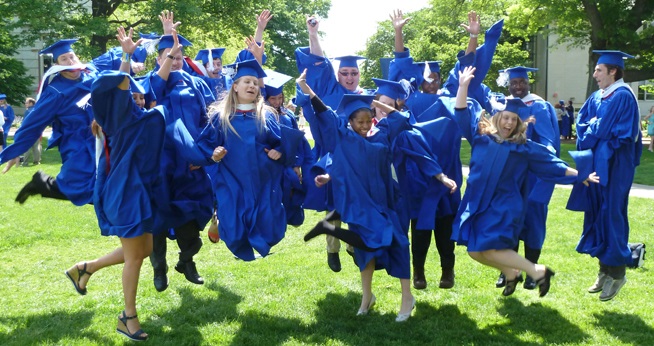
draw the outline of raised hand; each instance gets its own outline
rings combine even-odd
[[[117,29],[117,33],[116,37],[120,44],[123,52],[130,54],[133,54],[137,46],[141,45],[142,39],[140,39],[136,42],[133,41],[133,28],[129,28],[128,34],[122,26],[121,26]]]
[[[396,31],[398,30],[402,30],[403,26],[412,18],[404,18],[403,16],[403,12],[398,9],[394,11],[389,15],[393,26]]]
[[[175,55],[181,51],[183,47],[179,42],[177,31],[174,29],[173,28],[171,33],[173,38],[173,46],[168,54]]]
[[[268,23],[272,18],[273,16],[269,10],[263,10],[260,15],[257,16],[257,28],[261,28],[261,31],[265,29]]]
[[[460,26],[464,28],[469,34],[474,35],[478,35],[480,32],[480,17],[475,11],[472,11],[468,12],[468,22],[467,26],[465,23],[460,24]]]
[[[159,18],[162,24],[163,28],[164,35],[172,34],[172,31],[177,29],[178,26],[181,25],[181,22],[174,22],[174,14],[172,11],[164,10],[159,16]]]
[[[262,64],[262,62],[264,51],[264,46],[265,42],[261,40],[261,44],[258,44],[253,36],[249,36],[251,37],[246,37],[245,42],[248,51],[253,54],[256,59],[259,63],[260,64]]]
[[[307,26],[308,31],[310,35],[317,35],[319,28],[319,22],[318,18],[314,15],[315,16],[308,16],[306,20]]]
[[[308,86],[306,79],[307,69],[304,69],[304,70],[300,76],[296,79],[296,82],[304,94],[308,94],[312,98],[315,94],[312,89]]]
[[[459,86],[461,87],[465,87],[467,88],[469,84],[474,77],[474,73],[476,69],[475,67],[471,66],[466,66],[463,71],[459,71]]]

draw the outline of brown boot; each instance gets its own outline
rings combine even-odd
[[[424,289],[428,286],[427,285],[426,279],[424,273],[424,268],[414,268],[413,283],[414,288],[419,290]]]
[[[445,289],[449,289],[453,287],[455,283],[455,277],[454,270],[452,269],[447,269],[443,268],[442,270],[442,274],[441,279],[439,284],[439,288]]]

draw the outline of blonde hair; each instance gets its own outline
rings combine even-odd
[[[220,122],[222,129],[225,134],[229,131],[232,132],[240,138],[240,136],[232,125],[231,120],[234,116],[237,109],[237,95],[234,88],[242,79],[240,78],[235,80],[229,91],[225,91],[222,98],[208,106],[208,112],[211,121],[216,116],[220,116]],[[276,114],[273,108],[265,104],[259,88],[258,94],[253,102],[255,105],[255,115],[259,132],[262,132],[266,124],[265,112],[272,112]]]
[[[501,111],[495,114],[489,120],[486,116],[486,112],[482,111],[478,125],[478,133],[481,135],[488,135],[494,138],[496,142],[501,143],[505,141],[518,144],[524,144],[527,140],[526,132],[527,126],[516,113],[517,120],[517,124],[515,128],[508,138],[503,138],[498,133],[499,121],[504,112],[513,113],[508,111]]]

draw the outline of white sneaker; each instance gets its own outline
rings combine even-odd
[[[588,288],[588,292],[591,293],[596,293],[601,292],[606,281],[608,277],[605,273],[601,272],[598,275],[596,280],[594,284]]]
[[[617,280],[607,276],[607,280],[604,285],[601,293],[599,299],[602,301],[607,301],[613,299],[618,293],[627,280],[626,277]]]

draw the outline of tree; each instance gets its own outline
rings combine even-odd
[[[591,75],[599,57],[591,50],[622,50],[639,58],[626,60],[625,81],[640,81],[654,78],[654,4],[651,0],[522,0],[508,10],[511,20],[508,24],[510,30],[527,34],[533,34],[540,31],[546,33],[550,31],[560,35],[557,43],[581,47],[589,46],[588,65],[589,77],[587,85],[587,95],[598,88]]]
[[[27,75],[27,70],[23,63],[12,57],[16,52],[17,47],[9,33],[0,25],[0,66],[3,66],[0,70],[0,93],[7,94],[7,102],[10,104],[21,105],[26,97],[32,93],[31,86],[32,82],[32,78]]]

